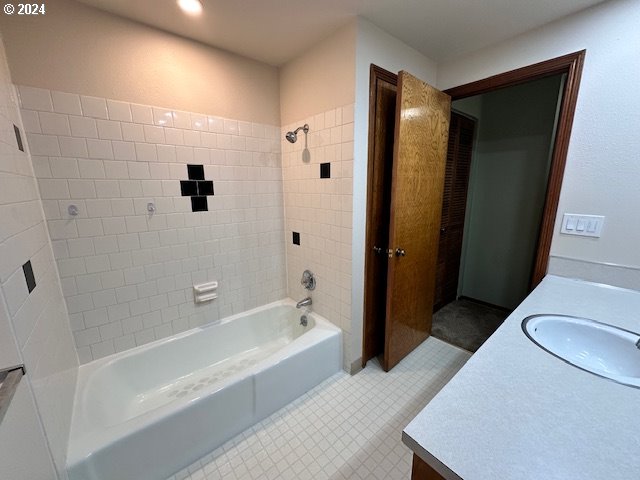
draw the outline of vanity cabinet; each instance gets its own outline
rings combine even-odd
[[[414,454],[413,457],[411,480],[445,480],[444,478],[416,454]]]
[[[581,338],[590,338],[590,347],[578,343],[577,351],[597,352],[600,359],[615,335],[607,330],[607,339],[603,339],[604,325],[592,333],[586,332],[588,319],[630,332],[638,332],[638,313],[640,309],[640,291],[556,276],[550,273],[504,322],[492,336],[404,429],[402,435],[403,443],[431,465],[414,456],[411,479],[486,480],[558,479],[563,478],[620,480],[639,479],[638,444],[640,425],[638,413],[640,390],[575,367],[540,348],[525,333],[533,327],[535,335],[542,335],[544,322],[555,325],[553,331],[566,333],[570,321],[581,325]],[[634,353],[638,335],[616,337],[616,350],[608,350],[611,363]],[[495,401],[504,397],[505,385],[509,391],[508,400]]]

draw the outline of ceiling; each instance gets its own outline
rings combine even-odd
[[[282,65],[303,52],[357,15],[363,17],[435,61],[443,61],[495,43],[604,1],[600,0],[201,0],[205,9],[201,17],[191,17],[182,13],[173,0],[77,0],[106,11],[164,30],[276,66]]]

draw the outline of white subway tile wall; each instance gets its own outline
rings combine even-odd
[[[354,107],[351,103],[283,127],[281,134],[283,167],[288,284],[288,295],[295,300],[300,300],[309,294],[300,283],[303,271],[308,268],[317,276],[317,287],[311,294],[314,310],[334,323],[343,330],[343,366],[348,372],[351,365],[351,268],[353,165],[353,129]],[[305,124],[310,125],[306,141],[302,129],[298,133],[298,141],[292,144],[285,140],[285,133]],[[320,172],[322,163],[330,163],[330,178],[320,178]],[[300,233],[300,246],[293,243],[293,232]]]
[[[0,306],[0,315],[7,309],[19,349],[21,361],[25,364],[27,374],[24,378],[34,396],[39,414],[60,479],[67,478],[64,470],[78,363],[50,240],[48,234],[23,127],[40,133],[34,148],[39,151],[59,152],[55,135],[68,133],[70,128],[66,119],[53,111],[52,98],[47,92],[26,88],[27,107],[40,109],[43,114],[41,120],[33,110],[26,114],[24,127],[20,117],[17,96],[11,83],[3,47],[0,42]],[[48,196],[70,197],[69,187],[51,183],[43,187]],[[61,162],[54,167],[55,174],[77,176],[77,165],[72,162]],[[30,293],[22,267],[27,261],[31,261],[36,287]],[[27,152],[19,151],[13,125],[20,129]],[[37,171],[53,176],[49,166],[41,162],[34,165]],[[58,104],[70,110],[65,97],[55,97]]]
[[[276,127],[111,100],[20,86],[19,91],[34,165],[77,348],[81,363],[163,338],[278,299],[286,297],[286,280],[280,128]],[[204,165],[205,179],[213,181],[215,195],[207,197],[209,211],[193,212],[190,196],[182,196],[180,181],[188,179],[187,164]],[[213,280],[219,281],[219,298],[208,304],[194,305],[192,285]],[[68,206],[75,205],[79,215],[70,216]],[[154,203],[156,212],[149,213],[147,204]]]

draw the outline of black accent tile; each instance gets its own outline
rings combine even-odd
[[[193,196],[198,194],[198,189],[197,182],[192,180],[180,180],[181,192],[182,196]]]
[[[205,180],[204,175],[204,166],[188,164],[187,167],[189,180],[181,180],[180,183],[182,196],[190,196],[191,198],[192,211],[195,212],[208,211],[208,203],[207,196],[211,196],[214,195],[214,186],[212,180]]]
[[[321,163],[320,166],[320,178],[330,178],[330,163]]]
[[[22,141],[20,129],[14,124],[14,130],[16,138],[18,149],[23,152],[24,152],[24,146]]]
[[[214,192],[213,181],[209,181],[203,180],[204,181],[199,181],[197,182],[198,186],[198,195],[202,196],[205,195],[214,195]]]
[[[27,287],[30,294],[36,287],[36,283],[32,267],[30,260],[24,264],[22,268],[24,273]]]
[[[191,199],[192,207],[192,211],[195,212],[204,211],[208,211],[208,204],[207,197],[205,196],[192,196]]]
[[[298,232],[293,232],[293,244],[298,245],[300,245],[300,233]]]
[[[187,165],[188,173],[188,178],[191,180],[203,180],[205,179],[204,174],[204,169],[203,165]]]

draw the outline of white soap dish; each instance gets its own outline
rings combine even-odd
[[[214,281],[206,283],[193,286],[194,295],[194,299],[195,303],[204,303],[213,300],[218,297],[217,291],[218,285],[218,281]]]

